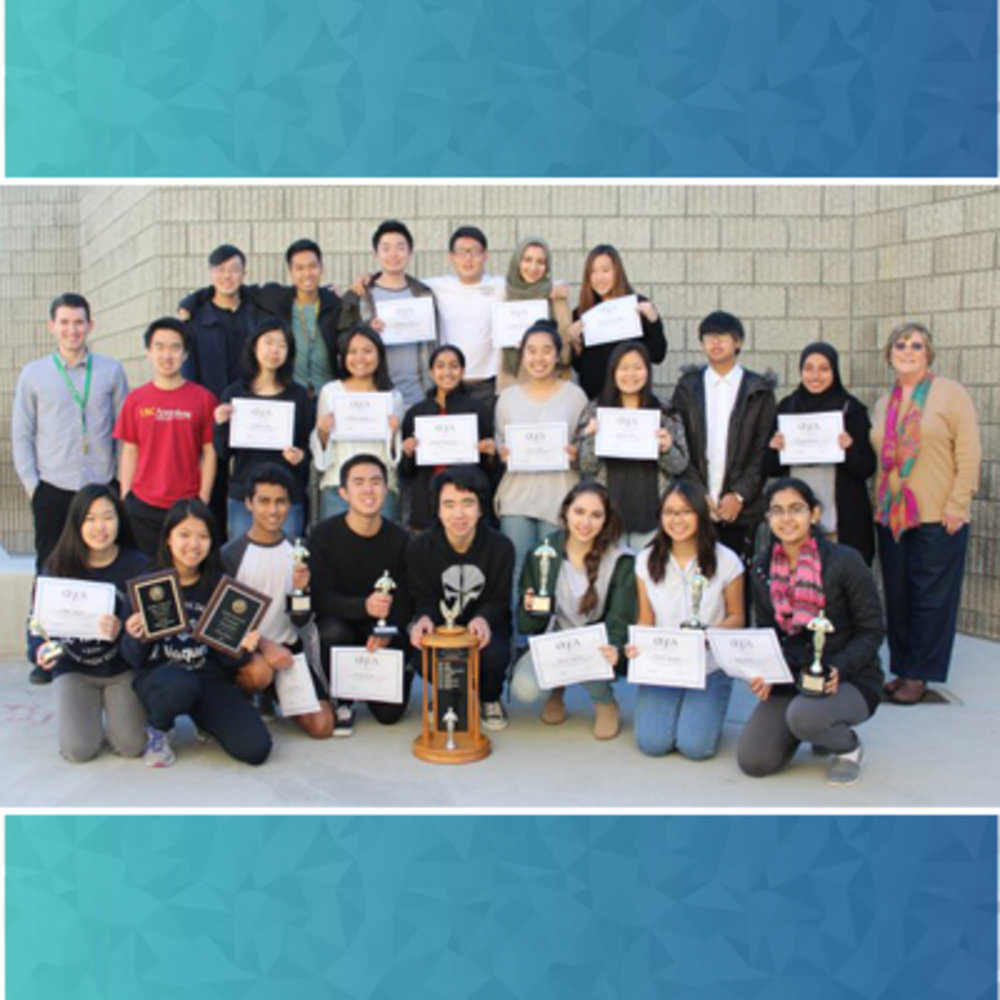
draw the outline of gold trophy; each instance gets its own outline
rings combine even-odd
[[[39,664],[44,669],[50,669],[54,664],[65,652],[65,647],[58,641],[49,636],[40,619],[32,616],[29,620],[29,631],[44,640],[38,651],[40,655]]]
[[[383,595],[388,596],[396,589],[397,585],[387,568],[374,585],[374,590]],[[392,638],[398,634],[398,626],[387,623],[385,617],[379,619],[371,631],[374,636]]]
[[[287,611],[289,615],[305,618],[312,612],[311,596],[307,589],[294,588],[287,598]],[[305,564],[310,554],[302,539],[297,538],[292,549],[292,557],[295,565]]]
[[[826,641],[827,635],[835,631],[835,627],[826,617],[822,609],[818,614],[808,622],[806,628],[813,633],[814,658],[809,667],[801,672],[798,688],[802,694],[814,697],[826,696],[825,686],[829,676],[829,670],[822,665],[822,654]]]
[[[544,617],[552,613],[552,597],[549,593],[548,588],[549,573],[552,561],[559,556],[556,551],[545,538],[532,554],[539,562],[539,587],[538,592],[532,595],[532,604],[530,609],[525,607],[526,613],[533,616]],[[527,601],[527,593],[524,597]]]
[[[705,630],[708,626],[700,620],[701,605],[705,589],[708,582],[707,578],[701,573],[700,567],[696,562],[691,580],[690,591],[692,615],[678,626],[683,630]]]

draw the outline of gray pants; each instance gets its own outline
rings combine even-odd
[[[95,757],[100,750],[106,729],[107,739],[113,751],[121,756],[136,757],[143,753],[145,745],[146,712],[133,689],[133,672],[128,670],[111,677],[93,676],[77,672],[62,673],[54,679],[53,686],[60,753],[69,762],[84,762]]]
[[[776,773],[790,761],[800,742],[809,742],[829,749],[834,753],[848,753],[857,747],[857,738],[851,727],[865,721],[871,714],[867,702],[856,686],[843,682],[834,695],[819,697],[775,695],[757,705],[747,722],[739,738],[737,756],[740,769],[749,776],[762,777]]]

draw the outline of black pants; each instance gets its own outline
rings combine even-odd
[[[31,504],[33,512],[37,571],[41,572],[44,563],[55,547],[67,518],[70,504],[75,495],[74,491],[64,490],[41,480],[32,495]]]
[[[124,499],[124,505],[137,546],[141,552],[151,558],[155,556],[158,547],[161,528],[168,512],[168,509],[154,507],[140,500],[130,492]]]

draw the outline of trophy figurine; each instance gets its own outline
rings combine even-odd
[[[373,586],[375,591],[385,596],[390,596],[397,586],[387,568]],[[387,623],[385,617],[381,617],[371,631],[375,636],[392,638],[398,634],[398,626]]]
[[[450,605],[443,599],[439,602],[439,606],[445,623],[438,628],[446,634],[451,634],[464,631],[464,627],[455,624],[460,612],[461,598],[460,596],[455,599],[454,603]]]
[[[44,669],[48,669],[65,653],[65,647],[58,641],[50,637],[39,618],[31,617],[29,621],[29,629],[31,633],[43,639],[43,643],[39,648],[40,659],[39,663]]]
[[[552,609],[552,597],[549,593],[548,588],[549,573],[552,561],[558,557],[556,550],[549,544],[547,540],[543,540],[541,544],[534,550],[533,555],[539,562],[539,588],[537,593],[531,595],[531,608],[524,608],[529,615],[538,616],[548,616]],[[527,602],[527,593],[524,598]]]
[[[799,687],[800,691],[804,694],[817,697],[826,695],[825,686],[829,676],[829,671],[822,665],[822,655],[827,635],[835,630],[834,626],[826,617],[822,609],[818,614],[808,622],[806,628],[813,633],[814,658],[808,668],[801,673]]]
[[[455,728],[458,721],[458,717],[453,707],[449,706],[443,718],[446,728],[447,737],[445,747],[446,751],[454,751],[456,748],[455,737]]]
[[[308,591],[295,587],[287,597],[287,610],[290,615],[299,618],[306,618],[312,611],[311,596]],[[297,538],[291,551],[293,562],[296,566],[305,564],[310,554],[302,539]]]
[[[707,578],[701,573],[700,565],[695,564],[690,586],[691,607],[692,611],[691,616],[682,622],[679,627],[683,630],[704,630],[708,627],[701,621],[700,616],[701,605],[705,588],[708,582]]]

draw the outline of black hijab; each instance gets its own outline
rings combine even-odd
[[[831,386],[821,393],[810,392],[801,381],[799,385],[788,397],[782,412],[805,413],[845,410],[848,403],[852,398],[842,384],[839,368],[839,354],[832,345],[821,342],[816,342],[806,345],[800,354],[799,367],[800,374],[809,355],[820,354],[830,362],[834,377]]]

